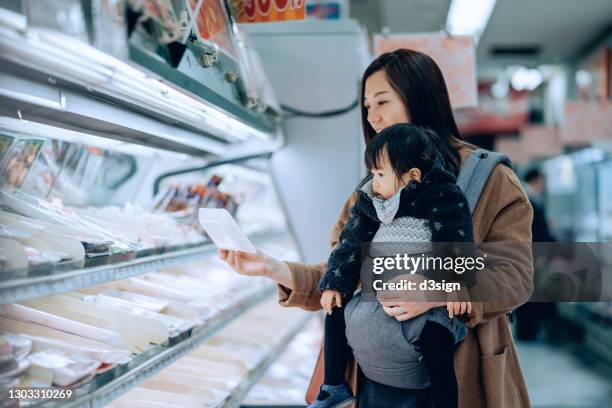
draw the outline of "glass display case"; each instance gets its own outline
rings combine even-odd
[[[172,387],[153,375],[164,377],[164,369],[188,353],[198,351],[200,365],[226,371],[230,353],[250,349],[259,356],[237,377],[227,371],[228,383],[202,380],[198,387],[200,402],[212,400],[218,406],[237,406],[248,389],[300,329],[309,315],[299,311],[274,318],[283,329],[279,338],[260,337],[259,351],[245,339],[242,315],[267,327],[267,313],[279,314],[274,285],[266,279],[240,276],[218,259],[216,249],[198,223],[197,210],[203,207],[226,208],[255,246],[281,259],[301,260],[270,176],[269,156],[282,142],[280,116],[271,110],[248,108],[239,97],[239,79],[228,77],[224,61],[205,67],[197,63],[186,73],[163,57],[183,40],[197,47],[193,29],[202,35],[204,13],[184,14],[185,6],[208,11],[214,2],[114,0],[45,2],[21,0],[0,11],[0,401],[6,401],[9,390],[43,387],[72,393],[70,399],[47,401],[45,406],[106,406],[129,390],[128,400],[143,387],[158,396]],[[230,18],[220,21],[225,36],[212,35],[206,40],[238,68]],[[24,3],[37,8],[45,4],[50,14],[31,13],[29,20],[22,12]],[[108,45],[121,45],[111,38],[123,35],[130,55]],[[187,77],[204,81],[221,92],[194,85]],[[128,13],[124,23],[111,19],[119,11]],[[221,329],[229,324],[233,338],[225,338]],[[201,352],[204,343],[217,351]],[[222,2],[215,0],[219,11],[225,13]],[[108,43],[99,33],[108,29]],[[164,391],[150,389],[152,382]],[[22,405],[33,404],[24,396]]]

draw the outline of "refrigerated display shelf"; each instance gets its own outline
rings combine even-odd
[[[195,86],[183,75],[176,73],[178,85],[159,76],[156,72],[172,71],[169,65],[165,71],[149,59],[145,61],[157,69],[152,70],[133,62],[123,61],[69,36],[53,30],[27,26],[24,16],[9,11],[0,7],[0,103],[0,113],[5,116],[48,124],[107,138],[198,156],[223,156],[232,151],[231,147],[246,142],[254,142],[258,151],[273,151],[277,146],[279,116],[249,110],[210,91],[204,92]]]
[[[249,391],[264,374],[270,366],[287,347],[290,343],[304,327],[308,321],[313,315],[312,313],[304,312],[304,316],[296,321],[278,340],[271,348],[263,359],[258,363],[256,367],[249,371],[247,378],[233,390],[231,394],[221,407],[228,408],[237,408],[241,406],[242,401]]]
[[[127,278],[161,269],[195,261],[209,255],[216,250],[212,242],[189,247],[156,253],[144,256],[135,253],[119,254],[103,258],[96,258],[89,260],[83,266],[83,262],[69,263],[44,270],[39,267],[35,267],[19,276],[19,271],[12,273],[4,273],[0,281],[0,305],[46,296],[55,295],[103,283]],[[279,235],[279,230],[271,230],[248,235],[253,242],[260,242]],[[11,279],[11,275],[16,277]]]
[[[119,367],[120,374],[110,380],[104,375],[100,381],[95,381],[87,387],[76,390],[77,396],[75,400],[64,404],[52,405],[72,408],[81,407],[102,407],[161,370],[196,348],[210,338],[225,326],[246,311],[275,293],[276,286],[271,284],[255,290],[251,293],[246,295],[240,300],[206,320],[204,324],[193,330],[190,336],[172,345],[166,345],[158,346],[142,355],[135,358],[129,365],[128,369],[121,372]],[[297,324],[293,329],[294,333],[288,333],[283,339],[291,338],[299,330]]]

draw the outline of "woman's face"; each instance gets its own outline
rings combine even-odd
[[[364,106],[367,111],[367,120],[374,130],[378,133],[388,127],[400,123],[410,123],[411,119],[407,108],[399,95],[388,82],[384,70],[379,70],[366,79],[364,95]]]

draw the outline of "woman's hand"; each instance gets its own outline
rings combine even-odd
[[[342,296],[340,292],[333,290],[326,290],[322,292],[321,301],[321,305],[328,315],[331,315],[334,306],[338,307],[342,307]]]
[[[414,318],[426,312],[435,307],[446,305],[446,302],[435,302],[413,301],[407,301],[403,302],[395,301],[383,301],[379,303],[383,306],[383,310],[390,316],[401,322]]]
[[[220,249],[218,252],[219,258],[224,261],[233,269],[240,274],[250,276],[264,276],[272,279],[290,289],[293,289],[293,281],[289,267],[286,263],[278,260],[260,250],[253,254],[239,251]]]
[[[424,291],[399,290],[377,291],[377,298],[379,302],[383,307],[383,310],[390,316],[401,322],[414,318],[426,312],[435,307],[442,306],[446,306],[446,302],[437,302],[427,301]],[[409,274],[398,276],[389,282],[398,282],[402,280],[413,282],[416,288],[420,283],[424,281],[424,277],[420,275],[414,275]]]
[[[255,254],[232,250],[220,249],[218,253],[220,259],[228,263],[230,267],[240,274],[251,276],[266,276],[269,272],[269,257],[258,249]]]

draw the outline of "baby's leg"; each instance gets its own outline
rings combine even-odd
[[[324,361],[325,365],[324,376],[324,384],[336,386],[342,384],[345,380],[345,371],[348,363],[349,351],[345,330],[344,308],[334,307],[331,315],[326,315],[325,322],[324,351]]]
[[[455,348],[453,336],[446,328],[436,322],[428,321],[425,325],[420,338],[421,352],[430,375],[432,394],[435,408],[457,408],[458,404],[458,388],[455,374],[453,357]]]

